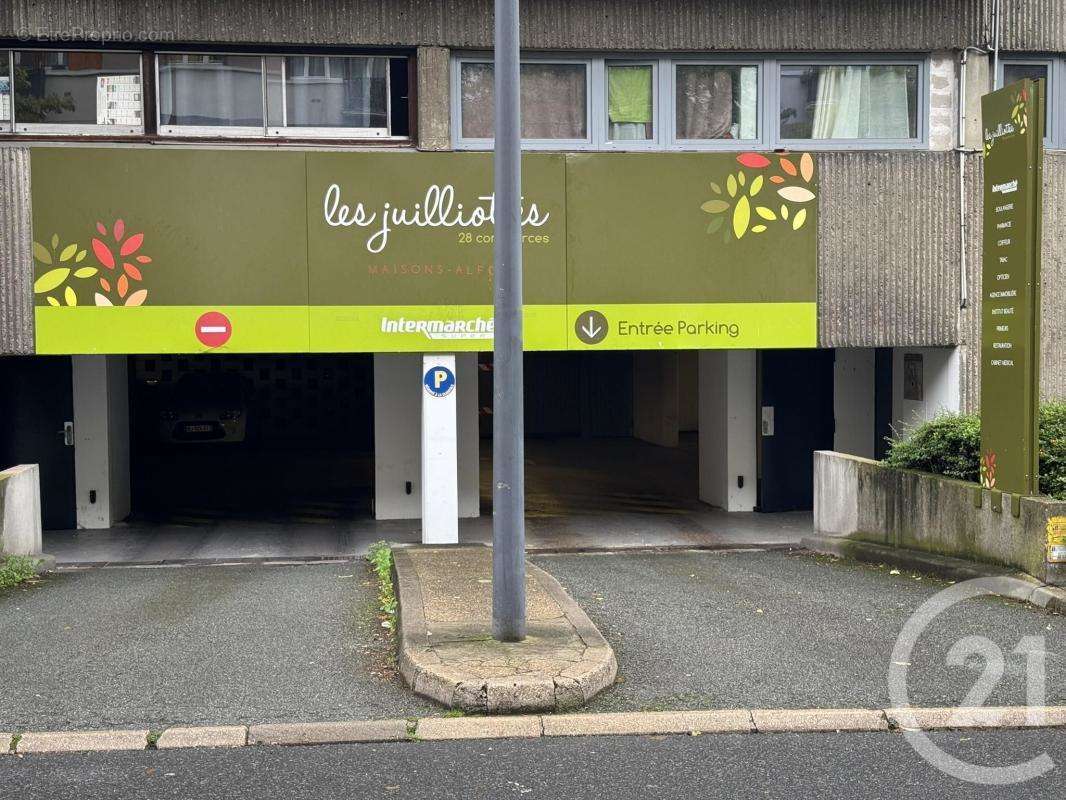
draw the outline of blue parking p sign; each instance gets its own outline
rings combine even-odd
[[[447,367],[439,365],[429,368],[425,373],[423,382],[427,392],[434,397],[445,397],[451,393],[455,386],[455,378],[453,372]]]

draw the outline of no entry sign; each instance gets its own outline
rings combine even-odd
[[[232,326],[228,317],[220,312],[212,311],[201,315],[197,320],[195,326],[195,335],[202,344],[210,348],[217,348],[227,343],[232,335]]]

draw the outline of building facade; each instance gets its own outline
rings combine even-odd
[[[287,465],[284,484],[307,484],[302,501],[390,519],[419,515],[419,352],[458,352],[460,512],[476,516],[485,469],[478,456],[491,406],[491,261],[491,204],[483,195],[492,138],[491,1],[77,2],[0,4],[0,404],[9,430],[0,438],[0,461],[42,463],[47,526],[106,528],[130,515],[185,509],[205,487],[187,478],[202,467],[222,497],[253,499],[220,483],[231,470],[250,470],[260,493],[267,450]],[[527,427],[558,465],[614,436],[691,453],[670,467],[698,501],[735,511],[809,508],[811,450],[828,448],[876,458],[890,432],[943,411],[977,411],[980,373],[982,149],[980,95],[1025,76],[1046,80],[1048,109],[1044,179],[1041,395],[1066,398],[1066,224],[1058,210],[1066,194],[1066,8],[1061,0],[704,3],[529,0],[522,7],[522,101],[527,207]],[[180,447],[200,429],[219,445],[259,442],[247,462]],[[429,187],[452,187],[474,221],[450,222]],[[334,233],[349,228],[367,233],[361,260],[351,260]],[[699,241],[686,239],[674,229],[688,212],[699,220]],[[721,273],[685,277],[697,250]],[[364,223],[374,209],[393,222],[390,231]],[[467,230],[477,257],[452,253]],[[683,317],[691,332],[654,330]],[[588,469],[615,469],[601,453]],[[215,372],[240,376],[230,387]],[[654,304],[661,316],[630,307]]]

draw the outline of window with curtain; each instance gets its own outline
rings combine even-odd
[[[229,127],[261,128],[264,124],[262,78],[262,60],[260,56],[213,54],[159,54],[158,59],[158,84],[159,124],[164,126]]]
[[[862,65],[834,64],[782,66],[780,84],[780,139],[840,140],[885,139],[918,139],[918,66],[911,64]]]
[[[583,140],[587,138],[587,72],[585,63],[530,62],[520,64],[520,92],[522,139]],[[494,68],[491,62],[462,62],[460,70],[461,131],[464,138],[491,139],[494,135]]]
[[[653,138],[654,82],[654,68],[650,65],[624,65],[614,64],[607,67],[607,92],[608,138],[613,141],[628,141],[649,140]]]
[[[758,70],[757,66],[742,66],[687,64],[677,64],[675,75],[676,139],[681,140],[708,140],[723,139],[752,140],[757,138]]]
[[[26,50],[13,52],[14,120],[17,127],[38,125],[63,126],[112,126],[139,132],[143,126],[140,66],[140,55],[136,53],[89,51]],[[7,103],[0,102],[0,108],[7,112],[3,117],[8,118],[12,109],[9,98]],[[10,96],[11,82],[6,81],[6,97]]]

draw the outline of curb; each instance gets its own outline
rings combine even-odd
[[[801,545],[804,549],[827,555],[870,563],[886,564],[902,569],[927,573],[947,580],[959,582],[977,578],[1013,578],[1031,585],[1031,591],[1019,592],[1012,587],[1005,587],[999,596],[1022,601],[1061,614],[1066,614],[1066,589],[1049,585],[1026,573],[941,555],[903,548],[897,548],[845,537],[823,536],[808,536],[801,539]]]
[[[496,678],[473,675],[442,663],[429,639],[422,588],[411,555],[412,547],[393,549],[393,580],[397,599],[398,653],[399,670],[403,679],[414,692],[449,707],[475,713],[505,713],[573,710],[582,706],[598,693],[613,683],[617,672],[617,663],[613,650],[591,620],[553,576],[527,561],[526,571],[553,600],[586,648],[583,658],[557,677],[543,672]],[[464,545],[445,545],[449,549],[468,547]]]
[[[655,712],[468,717],[428,717],[415,720],[396,719],[238,726],[176,726],[163,730],[155,742],[147,729],[123,730],[28,732],[21,735],[0,734],[0,760],[6,755],[131,751],[158,749],[199,749],[287,745],[296,746],[365,743],[508,739],[578,736],[657,736],[666,735],[812,733],[941,731],[946,730],[1009,730],[1025,728],[1066,728],[1066,706],[1042,707],[991,707],[872,709],[737,709]]]

